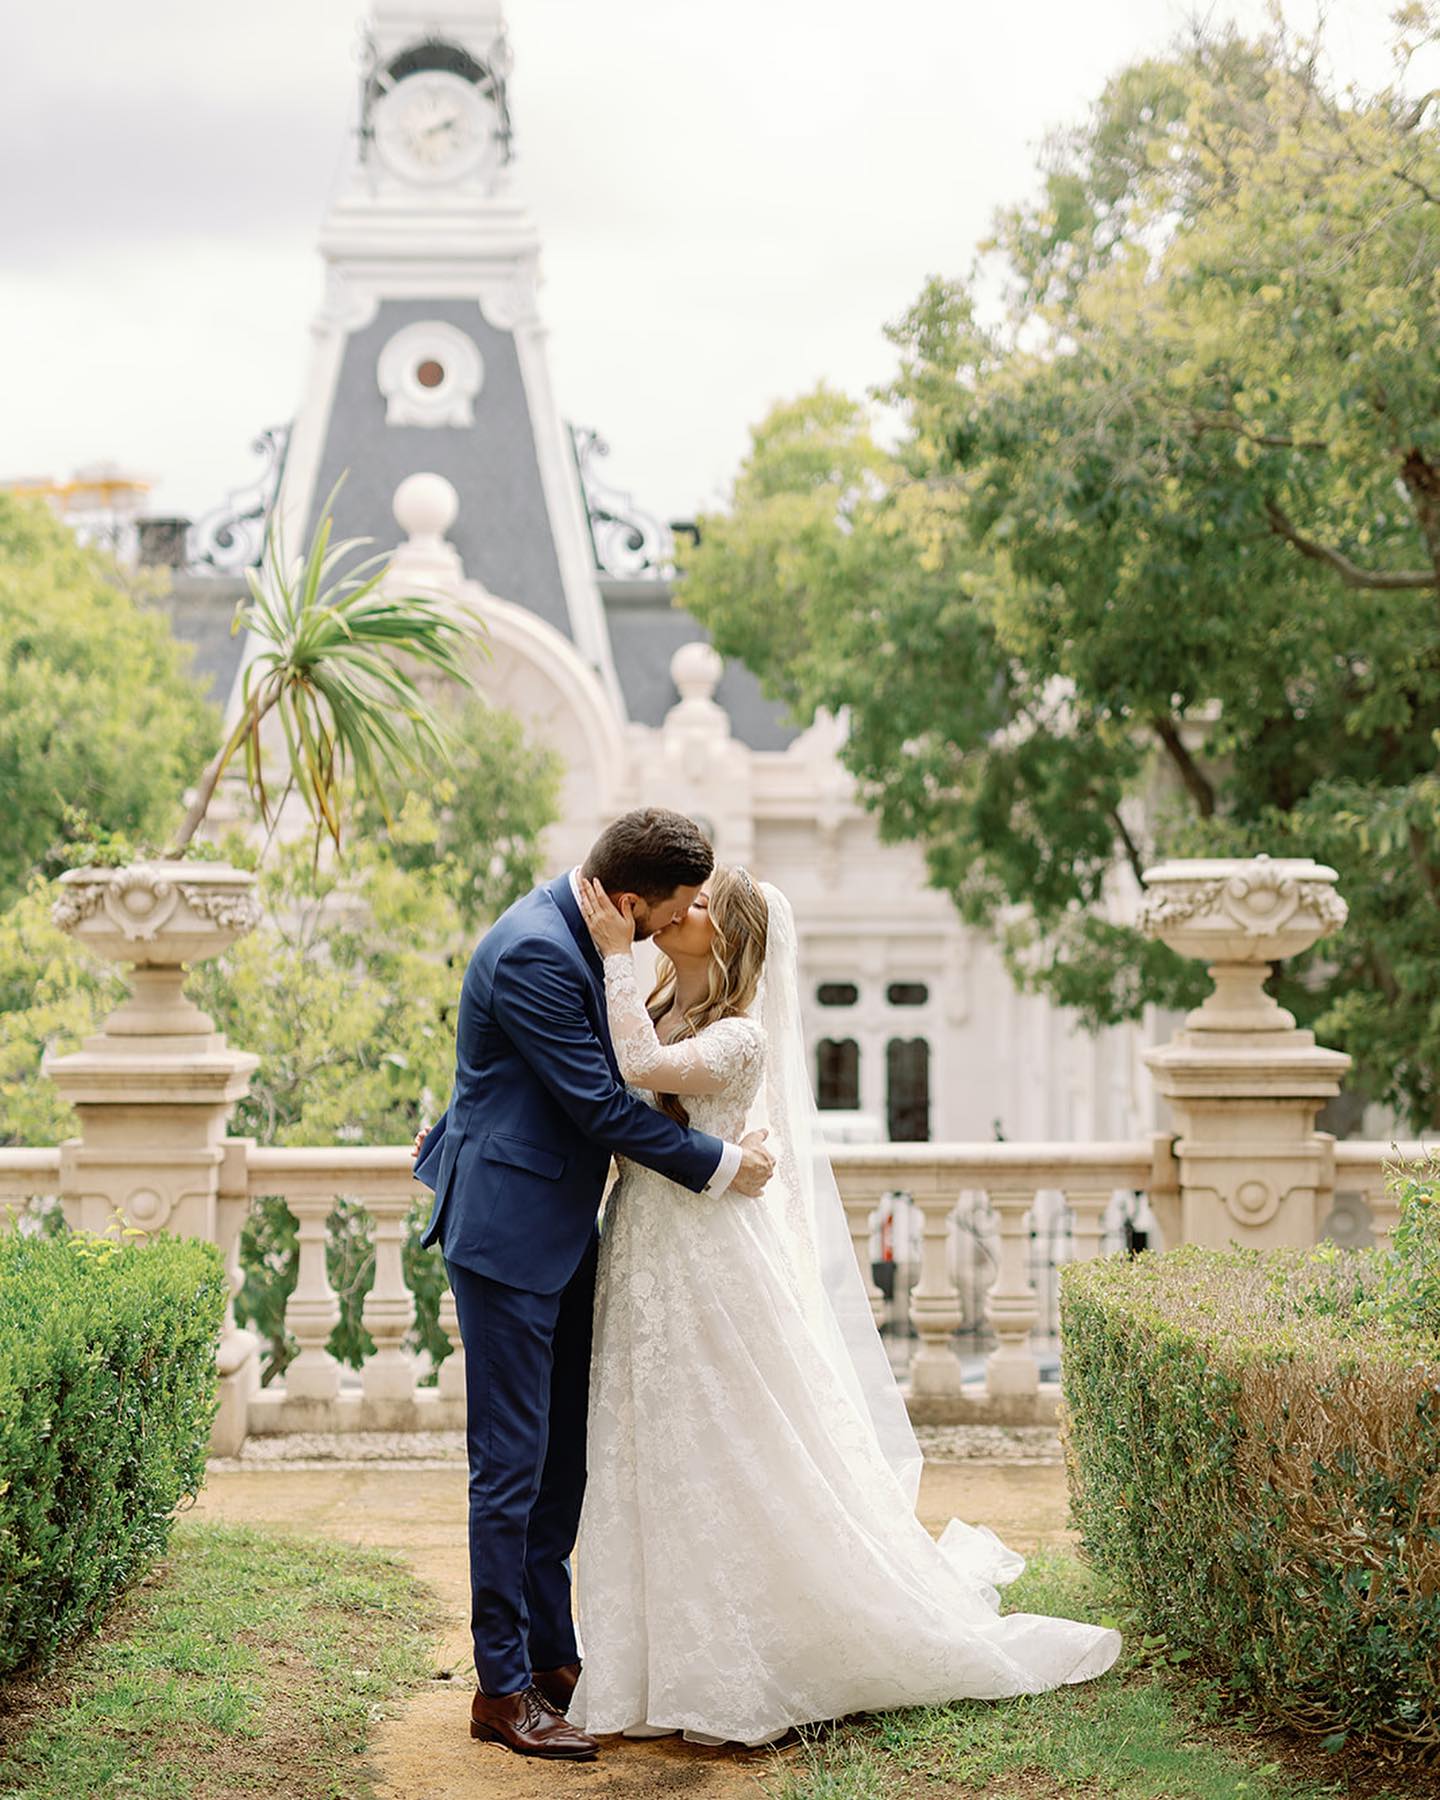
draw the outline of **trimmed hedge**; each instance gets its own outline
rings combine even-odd
[[[1165,1254],[1086,1262],[1065,1268],[1061,1286],[1063,1427],[1075,1519],[1088,1554],[1172,1651],[1187,1651],[1247,1698],[1302,1729],[1408,1744],[1428,1758],[1440,1752],[1440,1338],[1400,1328],[1374,1304],[1384,1259],[1334,1251],[1212,1251],[1190,1245]]]
[[[228,1289],[219,1252],[202,1241],[161,1237],[139,1246],[79,1235],[51,1239],[13,1233],[0,1238],[0,1675],[29,1665],[48,1666],[68,1639],[97,1625],[116,1596],[165,1549],[176,1504],[199,1491],[216,1395],[215,1352]]]

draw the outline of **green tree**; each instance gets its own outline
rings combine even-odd
[[[1440,924],[1440,387],[1440,136],[1435,98],[1405,92],[1411,52],[1440,36],[1430,5],[1397,14],[1396,82],[1377,95],[1337,94],[1314,45],[1212,32],[1110,81],[1085,127],[1051,140],[1039,197],[1000,216],[990,248],[1004,278],[1005,316],[986,323],[976,302],[980,276],[931,283],[891,332],[900,366],[881,396],[902,420],[893,450],[874,442],[868,408],[824,390],[776,411],[757,432],[728,513],[705,521],[686,576],[685,602],[798,713],[847,708],[847,760],[888,836],[921,840],[932,877],[974,922],[999,922],[1016,976],[1100,1022],[1134,1016],[1145,1002],[1189,1003],[1202,976],[1118,921],[1116,875],[1165,854],[1265,850],[1333,861],[1352,912],[1344,933],[1281,975],[1285,1001],[1357,1058],[1357,1086],[1426,1126],[1440,1113],[1440,961],[1427,951]]]
[[[563,762],[550,747],[530,739],[516,714],[472,701],[442,703],[439,708],[445,727],[452,768],[437,778],[433,786],[434,836],[411,825],[389,831],[390,853],[401,869],[429,868],[438,856],[448,874],[450,894],[467,928],[488,923],[537,883],[542,873],[541,834],[560,814]],[[395,813],[403,811],[404,797],[397,793],[390,802]]]
[[[219,721],[187,669],[188,655],[172,638],[165,618],[146,605],[147,586],[99,551],[83,547],[44,505],[0,493],[0,796],[0,908],[21,896],[30,873],[66,834],[67,811],[79,810],[102,827],[143,838],[157,836],[171,824],[180,795],[207,753]]]
[[[454,769],[437,783],[435,800],[394,794],[389,824],[362,808],[343,858],[318,867],[309,841],[274,846],[260,876],[265,922],[221,957],[197,966],[187,988],[233,1044],[260,1057],[249,1094],[239,1105],[230,1131],[268,1145],[391,1144],[409,1141],[422,1118],[437,1117],[448,1096],[454,1061],[454,1003],[476,932],[534,883],[540,869],[539,835],[557,817],[559,765],[552,752],[531,744],[513,716],[471,702],[450,708]],[[118,972],[91,960],[49,920],[50,885],[37,875],[22,901],[0,916],[0,1144],[53,1144],[76,1130],[74,1117],[39,1070],[44,1052],[66,1053],[95,1029],[126,991]],[[266,1376],[282,1371],[295,1347],[284,1338],[284,1308],[297,1276],[295,1223],[279,1199],[256,1203],[241,1242],[246,1282],[236,1308],[267,1342]],[[364,1210],[342,1198],[331,1213],[328,1266],[343,1312],[330,1348],[356,1366],[371,1347],[359,1314],[375,1270]],[[420,1205],[405,1253],[407,1278],[417,1298],[418,1340],[438,1363],[449,1348],[436,1319],[445,1276],[439,1256],[419,1249]]]

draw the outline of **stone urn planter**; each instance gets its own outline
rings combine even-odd
[[[1139,922],[1144,931],[1184,956],[1207,962],[1216,990],[1185,1022],[1189,1029],[1220,1031],[1290,1030],[1295,1021],[1263,988],[1273,963],[1301,952],[1344,923],[1349,909],[1334,887],[1337,871],[1307,859],[1275,859],[1263,854],[1249,859],[1186,859],[1167,862],[1145,871]]]
[[[232,1298],[239,1288],[238,1238],[249,1206],[243,1141],[226,1139],[226,1124],[259,1059],[231,1049],[210,1019],[182,990],[188,967],[225,949],[260,921],[253,874],[216,862],[163,858],[115,868],[81,867],[63,874],[51,917],[89,951],[128,968],[130,995],[76,1053],[44,1059],[44,1070],[79,1113],[82,1135],[62,1146],[61,1189],[67,1221],[76,1228],[104,1232],[119,1216],[129,1227],[203,1237],[220,1245],[233,1291],[218,1350],[221,1402],[211,1441],[217,1452],[232,1453],[244,1439],[246,1405],[259,1384],[257,1340],[235,1324]]]
[[[221,952],[260,921],[254,874],[220,863],[180,858],[139,862],[115,868],[87,867],[72,869],[60,877],[61,894],[52,907],[53,921],[90,952],[113,962],[131,965],[132,998],[106,1021],[106,1036],[190,1036],[213,1031],[213,1023],[182,994],[186,968]]]
[[[1315,1114],[1338,1090],[1351,1058],[1322,1047],[1264,989],[1273,963],[1299,953],[1344,924],[1348,908],[1335,889],[1336,871],[1307,859],[1275,859],[1262,855],[1247,859],[1179,859],[1145,871],[1140,927],[1182,955],[1206,961],[1215,989],[1168,1043],[1144,1053],[1159,1091],[1169,1102],[1178,1129],[1175,1150],[1181,1169],[1181,1240],[1223,1247],[1229,1243],[1312,1245],[1321,1229],[1317,1209],[1330,1191],[1333,1139],[1314,1130]]]

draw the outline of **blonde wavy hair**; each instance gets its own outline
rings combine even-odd
[[[682,1021],[669,1043],[692,1038],[714,1021],[744,1014],[756,996],[765,961],[770,911],[762,891],[746,870],[740,867],[717,866],[712,875],[707,905],[713,933],[707,992],[683,1014]],[[653,1023],[671,1008],[678,973],[662,952],[657,954],[657,981],[646,1006]],[[658,1108],[682,1124],[689,1124],[689,1113],[678,1095],[658,1095]]]

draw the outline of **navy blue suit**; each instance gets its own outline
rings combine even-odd
[[[571,1617],[569,1568],[585,1481],[585,1434],[596,1245],[595,1221],[611,1154],[628,1156],[698,1193],[720,1165],[721,1141],[683,1127],[625,1091],[609,1040],[601,963],[564,875],[514,904],[485,934],[466,968],[458,1010],[455,1083],[447,1110],[427,1136],[414,1172],[436,1195],[422,1242],[441,1245],[455,1298],[466,1362],[473,1634],[479,1686],[493,1696],[526,1687],[533,1669],[553,1669],[578,1660]]]

